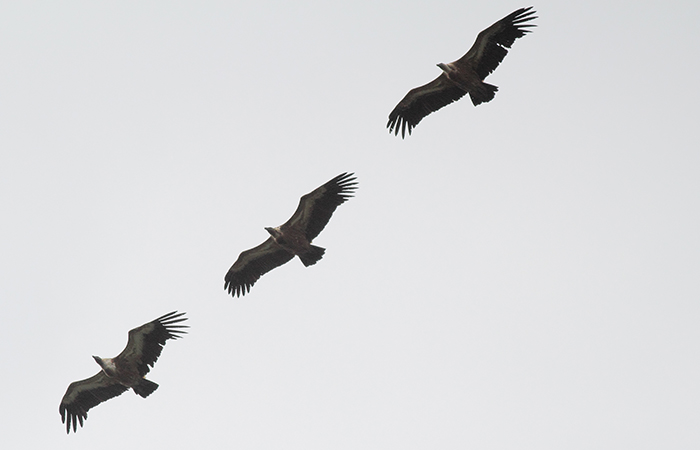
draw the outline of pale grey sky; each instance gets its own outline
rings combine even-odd
[[[700,148],[698,144],[700,47],[697,2],[543,1],[535,4],[537,29],[517,42],[488,82],[500,87],[494,101],[475,108],[466,98],[425,118],[405,141],[385,129],[388,114],[408,90],[438,76],[436,63],[456,60],[470,48],[478,32],[526,3],[451,1],[298,2],[213,2],[6,2],[0,5],[0,211],[0,352],[4,393],[0,419],[3,448],[100,449],[148,448],[318,449],[688,449],[700,447]],[[287,221],[301,196],[344,171],[355,172],[360,182],[356,197],[340,207],[315,243],[328,249],[321,263],[306,269],[297,259],[262,277],[247,297],[233,299],[223,291],[223,276],[240,252],[268,238],[264,228]],[[175,309],[188,312],[190,335],[168,344],[149,377],[161,387],[145,401],[130,391],[91,410],[85,427],[67,437],[57,409],[69,382],[93,376],[99,368],[90,355],[115,356],[125,346],[128,330]]]

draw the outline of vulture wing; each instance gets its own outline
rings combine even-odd
[[[115,364],[136,364],[141,377],[145,376],[154,365],[161,353],[163,347],[168,339],[173,339],[182,338],[181,334],[187,332],[181,329],[189,327],[185,325],[178,324],[188,319],[182,316],[186,313],[178,313],[174,311],[158,318],[153,321],[129,331],[129,336],[127,346],[115,359]]]
[[[275,243],[274,239],[270,237],[262,244],[256,247],[243,252],[239,256],[226,275],[224,289],[228,291],[232,296],[241,296],[250,291],[250,289],[261,276],[273,269],[284,264],[293,258],[294,254],[285,250]]]
[[[310,243],[326,226],[337,207],[352,197],[357,187],[357,183],[353,173],[342,173],[313,191],[301,197],[298,207],[293,215],[281,228],[296,228],[304,233]]]
[[[537,17],[531,7],[518,9],[479,33],[475,42],[468,52],[461,58],[453,63],[458,66],[468,66],[475,70],[482,80],[495,70],[507,54],[514,41],[532,31],[528,29],[537,25],[525,23]]]
[[[70,384],[59,406],[62,422],[66,424],[67,433],[69,433],[72,425],[73,431],[76,432],[78,421],[82,427],[87,417],[88,410],[107,400],[120,395],[130,388],[128,388],[111,379],[102,371],[92,377],[84,380],[74,382]]]
[[[464,96],[467,92],[460,88],[450,81],[444,73],[428,84],[412,89],[408,93],[390,113],[387,126],[390,134],[393,130],[397,136],[401,128],[402,139],[408,129],[409,136],[412,130],[424,117],[457,100]]]

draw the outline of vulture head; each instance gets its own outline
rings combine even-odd
[[[444,63],[438,63],[437,65],[442,71],[446,73],[450,73],[452,71],[448,65]]]
[[[277,228],[269,227],[265,227],[265,230],[276,240],[282,236],[282,234]]]

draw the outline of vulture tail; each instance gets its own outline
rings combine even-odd
[[[139,384],[135,385],[132,387],[135,393],[144,398],[148,397],[152,393],[160,386],[156,383],[146,379],[142,379]]]
[[[309,266],[313,265],[319,261],[324,255],[325,249],[317,246],[311,245],[309,251],[303,254],[300,254],[299,257],[304,265],[308,267]]]
[[[474,105],[474,106],[478,106],[479,104],[491,101],[495,96],[495,94],[499,87],[482,82],[478,88],[470,90],[469,94]]]

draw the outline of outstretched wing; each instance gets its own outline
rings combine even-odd
[[[468,66],[475,70],[482,80],[495,70],[507,54],[514,41],[532,31],[527,28],[537,26],[526,22],[537,18],[531,7],[518,9],[479,33],[475,42],[468,52],[461,58],[452,64],[459,66]]]
[[[457,100],[464,96],[467,92],[460,88],[450,81],[444,73],[428,84],[410,90],[407,94],[392,111],[389,116],[387,126],[390,134],[393,130],[396,136],[401,128],[402,139],[404,138],[407,130],[410,136],[412,130],[424,117]]]
[[[277,267],[284,264],[293,258],[294,254],[287,251],[275,243],[274,239],[270,237],[263,244],[248,250],[241,253],[236,261],[229,270],[225,276],[225,280],[224,289],[228,291],[232,296],[240,296],[245,295],[259,278],[264,274]]]
[[[313,191],[301,197],[298,207],[292,217],[279,228],[295,228],[303,232],[308,241],[312,241],[326,226],[337,207],[352,197],[357,187],[357,183],[353,173],[342,173]]]
[[[118,396],[130,388],[122,385],[106,376],[105,372],[101,371],[93,377],[83,380],[74,382],[70,384],[60,404],[59,409],[62,421],[66,426],[67,433],[69,433],[72,425],[73,431],[76,432],[79,421],[81,428],[87,418],[88,410],[109,399]]]
[[[168,339],[173,339],[182,338],[181,334],[187,333],[183,329],[189,326],[178,324],[188,319],[182,316],[186,313],[177,313],[177,310],[157,318],[153,321],[129,331],[129,336],[127,346],[115,359],[115,364],[120,365],[127,365],[136,364],[141,377],[145,376],[154,365],[161,353],[163,347]]]

